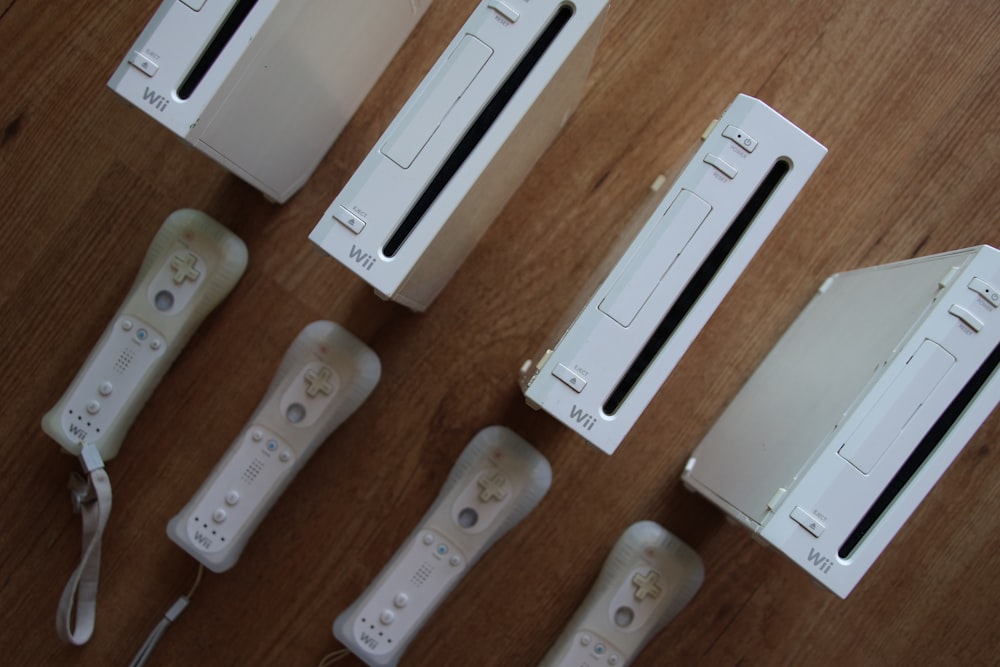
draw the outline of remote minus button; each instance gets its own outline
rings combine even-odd
[[[343,207],[339,207],[339,210],[333,214],[334,219],[356,234],[360,234],[366,226],[365,222],[359,219]]]
[[[820,537],[825,530],[825,526],[818,520],[799,506],[796,506],[791,513],[791,518],[799,524],[815,537]]]
[[[554,376],[563,382],[572,389],[578,393],[582,392],[587,383],[584,378],[560,362],[552,372]]]

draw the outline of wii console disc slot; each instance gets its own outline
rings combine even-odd
[[[1000,315],[990,299],[1000,281],[1000,252],[985,245],[980,247],[843,273],[830,277],[744,385],[695,450],[682,474],[685,485],[701,494],[803,568],[825,586],[843,598],[849,594],[1000,400]],[[983,323],[978,329],[955,315],[956,308]]]
[[[419,312],[426,309],[465,259],[579,103],[607,11],[607,0],[583,0],[573,3],[550,0],[482,0],[312,231],[309,239],[368,282],[382,295]]]
[[[520,382],[528,404],[545,410],[607,454],[614,452],[689,346],[824,157],[826,149],[763,102],[740,94],[705,136],[700,147],[626,249],[577,315],[555,344],[539,356],[539,363],[524,365]]]

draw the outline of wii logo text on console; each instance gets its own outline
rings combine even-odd
[[[590,431],[596,423],[596,418],[574,404],[570,413],[570,418],[574,420],[584,428]]]
[[[349,254],[351,259],[352,259],[363,268],[370,271],[374,266],[377,258],[353,244]]]
[[[169,98],[147,87],[146,87],[143,96],[143,100],[161,112],[165,111],[170,102]]]
[[[810,548],[810,552],[807,560],[825,574],[829,572],[833,564],[833,561],[812,548]]]

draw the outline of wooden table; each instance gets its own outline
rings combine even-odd
[[[194,578],[195,562],[167,539],[164,526],[200,485],[258,403],[291,339],[316,318],[337,320],[372,346],[383,360],[383,381],[367,403],[328,440],[275,506],[232,571],[206,577],[191,606],[161,641],[150,665],[313,665],[335,647],[330,622],[367,586],[430,505],[462,447],[485,424],[504,423],[535,444],[553,464],[554,485],[538,509],[490,551],[440,609],[406,653],[408,665],[533,665],[544,655],[590,587],[612,543],[636,519],[655,519],[700,551],[707,579],[696,599],[647,649],[636,665],[835,664],[995,664],[1000,646],[1000,473],[1000,415],[993,414],[846,602],[817,588],[795,564],[760,546],[678,482],[683,463],[713,421],[826,276],[833,272],[1000,240],[1000,6],[993,0],[951,2],[615,0],[582,105],[430,311],[420,316],[376,298],[365,284],[306,240],[310,230],[476,3],[469,0],[437,0],[305,187],[286,206],[276,206],[109,91],[104,84],[153,11],[155,2],[6,0],[0,7],[0,296],[3,315],[0,431],[5,447],[0,544],[0,657],[6,665],[126,665],[158,618]],[[546,415],[527,408],[516,383],[518,366],[547,341],[557,320],[657,174],[681,160],[705,127],[740,91],[762,98],[829,148],[827,158],[615,455],[606,457]],[[149,241],[166,214],[182,206],[205,210],[246,240],[252,261],[243,280],[196,334],[137,419],[119,456],[108,465],[116,500],[105,542],[96,634],[83,649],[62,645],[52,629],[58,596],[79,556],[80,519],[71,512],[64,484],[75,463],[40,430],[39,420],[66,388],[130,286]]]

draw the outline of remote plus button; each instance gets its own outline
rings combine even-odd
[[[173,271],[173,282],[178,285],[182,284],[187,280],[194,282],[200,277],[201,273],[195,266],[197,263],[197,256],[192,253],[188,253],[184,255],[179,254],[172,257],[170,261],[170,266]]]
[[[318,369],[309,369],[305,375],[305,379],[308,386],[306,390],[307,395],[311,398],[315,398],[319,394],[330,395],[333,390],[333,385],[330,381],[333,372],[328,368],[324,366]]]
[[[655,599],[661,594],[662,590],[660,586],[656,583],[659,577],[655,571],[651,570],[645,575],[637,574],[632,578],[632,583],[635,587],[634,595],[637,600],[641,601],[648,597]]]
[[[508,492],[503,488],[506,482],[505,477],[499,473],[495,473],[492,477],[484,476],[477,481],[482,490],[479,496],[481,501],[488,502],[492,500],[501,501],[507,497]]]

